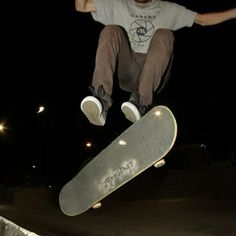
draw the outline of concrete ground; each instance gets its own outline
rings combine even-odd
[[[14,188],[15,204],[8,204],[0,203],[0,215],[5,218],[26,229],[40,235],[47,236],[158,236],[227,236],[236,236],[236,192],[235,188],[236,172],[236,166],[228,166],[223,168],[213,168],[169,171],[162,169],[151,168],[124,186],[113,193],[102,202],[102,208],[95,210],[91,209],[80,215],[72,217],[64,215],[61,211],[58,204],[58,189],[34,188]]]

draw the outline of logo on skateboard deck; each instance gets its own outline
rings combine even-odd
[[[114,170],[109,170],[107,175],[101,178],[102,179],[97,181],[98,187],[99,190],[103,192],[107,192],[111,189],[115,188],[117,184],[118,183],[122,181],[126,178],[128,179],[136,172],[138,168],[137,161],[134,159],[123,163],[118,169]]]

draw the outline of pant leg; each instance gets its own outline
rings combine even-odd
[[[114,74],[118,65],[118,74],[122,74],[121,71],[125,72],[125,77],[124,75],[119,78],[120,87],[127,90],[132,89],[133,84],[132,80],[132,76],[128,76],[133,73],[134,73],[135,69],[133,69],[135,63],[133,60],[133,52],[130,46],[127,34],[121,27],[114,25],[105,26],[100,35],[96,56],[95,69],[93,74],[92,85],[95,91],[102,85],[105,92],[107,96],[105,97],[110,107],[112,103],[111,97],[113,88],[113,84]]]
[[[146,56],[146,60],[144,64],[142,72],[139,79],[139,87],[140,103],[147,106],[151,105],[153,101],[153,94],[158,88],[161,82],[161,80],[167,68],[173,52],[174,36],[172,32],[168,30],[162,29],[158,29],[155,33],[150,43],[148,51]]]

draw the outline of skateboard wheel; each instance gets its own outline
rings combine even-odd
[[[95,206],[94,204],[92,208],[95,209],[97,209],[101,207],[102,206],[101,202],[96,203]]]
[[[165,165],[165,160],[163,159],[159,161],[154,164],[154,166],[155,168],[159,168]]]

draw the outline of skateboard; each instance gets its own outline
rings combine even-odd
[[[119,136],[85,166],[81,169],[77,175],[62,187],[59,196],[59,204],[63,213],[69,216],[73,216],[84,213],[86,211],[91,208],[117,189],[141,173],[161,160],[171,149],[175,142],[177,134],[177,124],[174,115],[168,107],[164,106],[155,106],[139,120],[130,126]]]

